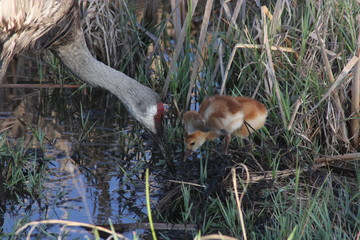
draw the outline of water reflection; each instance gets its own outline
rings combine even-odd
[[[48,163],[48,173],[41,199],[26,199],[22,202],[12,206],[13,201],[9,201],[4,214],[0,215],[0,222],[3,226],[3,232],[8,233],[13,231],[16,224],[26,216],[26,222],[46,219],[57,219],[77,221],[86,223],[107,224],[109,218],[114,223],[128,223],[135,222],[146,216],[145,200],[144,165],[152,156],[152,152],[146,149],[146,145],[142,144],[141,138],[136,137],[130,129],[123,124],[124,118],[111,114],[104,114],[101,107],[95,108],[88,106],[83,106],[83,115],[79,114],[81,112],[79,100],[74,97],[63,99],[56,99],[61,103],[54,104],[56,92],[50,90],[46,91],[34,91],[19,98],[9,97],[5,98],[0,111],[0,134],[5,135],[12,141],[16,142],[18,138],[23,138],[26,146],[30,148],[43,148],[45,159],[52,159]],[[152,201],[156,201],[159,187],[154,179],[154,175],[150,177]],[[33,131],[39,130],[44,133],[44,140],[42,145],[37,141]],[[86,119],[87,125],[83,126]]]

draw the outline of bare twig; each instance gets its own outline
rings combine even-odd
[[[187,182],[174,180],[169,180],[169,182],[177,183],[180,184],[189,185],[193,186],[198,187],[206,188],[206,186],[191,182]]]

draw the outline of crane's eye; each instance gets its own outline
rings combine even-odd
[[[155,117],[156,119],[160,119],[161,118],[161,114],[156,114]]]

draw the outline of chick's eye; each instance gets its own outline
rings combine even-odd
[[[191,142],[190,144],[191,146],[195,145],[195,142]]]

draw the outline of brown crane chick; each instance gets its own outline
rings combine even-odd
[[[246,97],[235,97],[219,95],[207,99],[201,104],[199,113],[192,111],[185,112],[183,119],[186,133],[184,139],[185,146],[187,151],[185,155],[185,159],[193,152],[203,145],[206,141],[216,139],[221,135],[225,135],[224,142],[224,153],[226,153],[232,134],[243,138],[248,137],[250,133],[263,127],[266,121],[267,113],[266,107],[260,101]],[[247,124],[243,124],[245,120]]]
[[[191,153],[196,151],[199,148],[206,142],[204,141],[213,140],[217,138],[219,134],[215,131],[211,131],[208,127],[207,128],[201,120],[200,120],[198,112],[194,111],[186,111],[183,116],[183,120],[185,131],[184,142],[186,150],[187,150],[185,154],[184,159],[185,160],[189,157]]]

